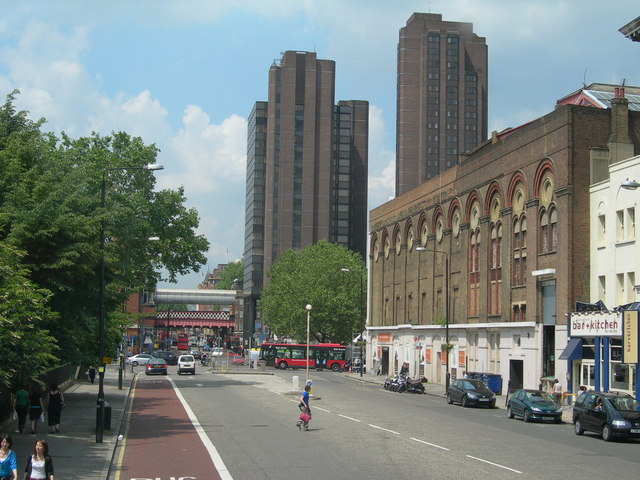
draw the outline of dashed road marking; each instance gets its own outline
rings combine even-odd
[[[360,423],[360,420],[344,415],[340,414],[336,414],[340,417],[356,422]]]
[[[372,424],[368,424],[370,427],[382,430],[396,435],[400,435],[399,432],[396,432],[379,426]]]
[[[466,455],[466,457],[482,462],[500,468],[516,473],[521,474],[524,472],[522,472],[514,469],[486,460],[476,457],[470,455]]]
[[[445,447],[422,440],[412,437],[410,437],[410,439],[420,443],[434,447],[440,449],[447,451],[450,451],[450,449]]]

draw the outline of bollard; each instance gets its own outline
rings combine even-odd
[[[299,390],[299,377],[297,376],[293,376],[292,381],[293,390],[295,391]]]

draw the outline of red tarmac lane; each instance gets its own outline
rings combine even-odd
[[[213,462],[209,453],[176,393],[170,381],[165,377],[138,377],[133,388],[131,408],[128,417],[128,423],[122,445],[124,452],[117,468],[116,480],[216,480],[221,478]]]

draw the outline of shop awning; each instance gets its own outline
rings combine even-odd
[[[565,360],[577,360],[582,359],[582,338],[570,338],[569,342],[566,347],[560,355],[558,359]]]

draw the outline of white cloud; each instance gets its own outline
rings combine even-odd
[[[390,151],[385,147],[386,141],[386,131],[383,119],[383,111],[374,105],[370,105],[369,110],[369,167],[368,190],[368,206],[369,210],[374,208],[386,202],[394,194],[395,188],[395,152]]]
[[[168,155],[182,167],[182,171],[168,175],[166,181],[175,185],[188,185],[190,191],[194,194],[210,193],[216,190],[228,191],[230,189],[244,188],[244,181],[246,169],[246,155],[247,121],[236,114],[224,119],[220,125],[211,124],[209,116],[198,106],[190,105],[185,108],[182,120],[183,128],[172,136],[168,142]]]

